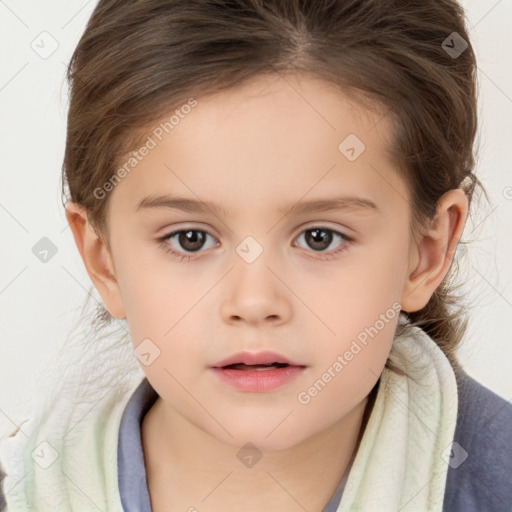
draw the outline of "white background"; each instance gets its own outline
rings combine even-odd
[[[96,2],[60,0],[6,0],[0,2],[0,39],[2,50],[0,73],[0,224],[1,228],[0,275],[0,433],[11,432],[35,403],[41,369],[51,367],[83,303],[91,285],[67,225],[60,197],[60,174],[64,149],[67,100],[67,87],[64,77],[66,66]],[[466,254],[466,290],[471,304],[469,332],[458,353],[468,373],[507,400],[512,400],[512,338],[509,333],[512,316],[512,229],[512,136],[512,30],[512,0],[464,0],[463,4],[471,27],[470,35],[477,54],[479,73],[480,150],[477,172],[493,200],[489,208],[484,201],[474,222],[468,221],[462,240],[479,238],[468,247]],[[58,253],[45,264],[32,254],[32,247],[43,237],[48,237],[57,247]],[[45,37],[47,49],[51,47],[51,39],[39,34],[46,31],[58,42],[58,49],[44,60],[30,46]]]

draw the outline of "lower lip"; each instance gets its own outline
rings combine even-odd
[[[286,384],[301,374],[305,367],[301,366],[287,366],[287,367],[265,370],[256,371],[256,370],[249,371],[219,368],[211,368],[222,381],[241,391],[254,392],[265,392],[270,391]]]

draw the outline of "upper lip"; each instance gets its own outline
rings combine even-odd
[[[212,365],[213,368],[219,368],[233,364],[242,363],[247,365],[251,365],[275,363],[285,363],[292,366],[305,366],[291,360],[278,353],[268,350],[257,352],[251,352],[245,351],[234,354],[227,358]]]

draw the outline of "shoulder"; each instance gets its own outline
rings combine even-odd
[[[456,375],[459,397],[457,423],[454,436],[453,459],[448,470],[445,498],[444,510],[448,512],[504,511],[508,512],[512,511],[512,404],[478,382],[462,370],[457,370]]]
[[[5,510],[6,508],[6,503],[3,486],[3,481],[6,475],[6,474],[1,465],[0,466],[0,512]]]
[[[2,460],[0,458],[0,512],[7,510],[7,505],[5,492],[4,485],[4,480],[7,475],[6,471],[2,464]],[[15,438],[20,431],[22,425],[30,420],[28,418],[20,423],[14,431],[8,434],[3,434],[0,438],[0,445],[10,438]]]
[[[0,437],[0,512],[11,509],[13,504],[16,510],[32,510],[39,501],[48,503],[47,509],[57,510],[86,509],[69,505],[81,502],[89,497],[97,496],[99,502],[106,503],[119,498],[114,489],[116,466],[111,463],[117,460],[117,442],[122,414],[139,381],[133,382],[131,375],[124,379],[119,379],[106,393],[95,385],[92,394],[87,386],[51,398],[38,405],[33,409],[27,425],[23,422],[14,433]],[[81,459],[91,471],[82,472],[75,462]],[[83,494],[77,495],[69,490],[70,483],[83,490]],[[44,458],[35,465],[33,455]],[[47,450],[42,443],[49,445]],[[102,488],[106,489],[105,493],[100,492]],[[96,397],[103,391],[103,396]]]

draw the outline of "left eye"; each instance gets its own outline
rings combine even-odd
[[[315,252],[324,252],[337,254],[341,249],[336,249],[332,251],[328,251],[326,250],[331,244],[336,237],[346,242],[341,244],[343,249],[347,242],[352,240],[350,238],[332,229],[319,227],[313,227],[302,231],[297,240],[298,240],[304,235],[307,244],[311,247],[317,249]]]

